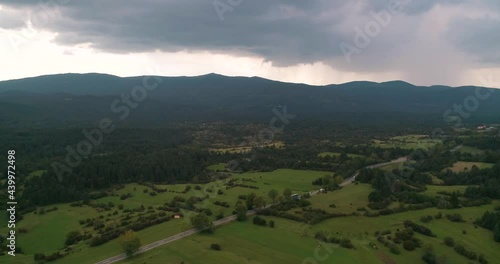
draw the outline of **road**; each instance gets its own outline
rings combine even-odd
[[[188,230],[155,242],[149,244],[141,247],[136,254],[142,253],[158,247],[175,241],[200,232],[200,231],[194,228],[189,230]],[[387,162],[367,166],[364,168],[376,168],[407,161],[407,157],[402,157],[397,159]],[[117,262],[123,260],[127,258],[125,254],[121,254],[116,256],[106,259],[96,263],[97,264],[109,264]],[[236,220],[236,215],[233,215],[213,222],[214,226],[217,227],[231,222]],[[340,185],[341,187],[346,186],[354,182],[356,178],[359,174],[357,171],[354,175],[344,180]],[[256,213],[255,210],[249,210],[246,215],[252,215]],[[311,195],[316,195],[321,191],[318,190],[310,192]],[[265,207],[271,206],[270,204]]]

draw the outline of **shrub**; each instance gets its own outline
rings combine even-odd
[[[422,216],[420,219],[423,223],[427,223],[433,220],[433,217],[430,215],[426,216]]]
[[[340,246],[346,248],[350,249],[354,248],[354,247],[350,239],[345,238],[340,241]]]
[[[489,262],[485,259],[483,255],[481,255],[483,254],[479,255],[478,260],[479,263],[484,264],[488,264]]]
[[[442,213],[440,212],[433,217],[436,219],[441,219],[442,217]]]
[[[210,247],[212,250],[220,251],[222,249],[220,245],[218,244],[211,244]]]
[[[269,221],[269,226],[272,228],[276,227],[275,226],[275,222],[272,220]]]
[[[253,219],[253,224],[263,226],[265,226],[267,222],[266,220],[258,216],[255,216]]]
[[[79,231],[70,231],[66,236],[65,245],[72,245],[76,243],[82,239],[82,237]]]
[[[466,222],[463,219],[463,218],[460,214],[456,213],[454,214],[448,214],[446,215],[447,219],[453,222]]]
[[[422,259],[425,263],[430,264],[436,264],[438,263],[435,255],[433,252],[426,252],[422,257]]]
[[[431,230],[425,226],[419,225],[411,221],[407,220],[405,222],[404,220],[404,225],[406,228],[410,228],[415,232],[428,236],[433,237],[435,236]]]
[[[453,238],[449,237],[445,237],[444,240],[443,239],[445,245],[450,247],[454,247],[455,246],[455,242]]]
[[[398,246],[397,245],[392,243],[392,244],[389,245],[390,251],[390,252],[394,254],[399,255],[401,252]]]
[[[403,245],[404,249],[410,251],[414,250],[416,246],[414,242],[411,240],[407,240],[405,241],[404,241]]]

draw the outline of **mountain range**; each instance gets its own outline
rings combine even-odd
[[[426,87],[413,85],[402,81],[394,81],[381,83],[369,82],[353,82],[335,85],[316,86],[304,84],[278,82],[257,77],[230,77],[214,74],[192,77],[120,77],[109,75],[91,73],[93,74],[65,74],[51,75],[0,82],[0,124],[7,126],[52,125],[56,126],[83,123],[94,123],[105,117],[116,118],[121,114],[113,110],[123,105],[122,94],[130,94],[133,90],[140,96],[147,95],[143,101],[133,101],[136,108],[130,107],[130,114],[123,122],[150,124],[158,125],[167,122],[192,121],[216,121],[269,120],[273,115],[273,108],[286,108],[287,112],[305,119],[337,120],[367,122],[377,122],[393,118],[403,121],[409,117],[418,117],[424,120],[443,120],[443,116],[449,109],[448,116],[461,117],[454,107],[467,104],[466,111],[470,112],[469,122],[500,122],[500,95],[495,89],[470,86],[459,87],[437,86]],[[159,83],[156,88],[149,90],[143,89],[145,78],[147,84]],[[477,97],[478,88],[484,94],[490,94],[486,100]]]

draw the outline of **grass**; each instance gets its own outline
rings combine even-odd
[[[331,212],[350,213],[355,212],[357,208],[364,207],[368,204],[368,194],[374,189],[368,184],[352,184],[346,186],[339,190],[333,191],[323,194],[319,194],[311,197],[310,200],[312,204],[312,207],[325,210]],[[336,208],[328,207],[332,204],[335,204]]]
[[[447,255],[449,263],[469,263],[465,258],[455,253],[453,249],[447,247],[442,244],[442,239],[447,236],[453,237],[457,242],[478,253],[482,253],[491,262],[498,258],[497,248],[498,244],[493,241],[491,231],[480,228],[475,228],[472,222],[477,218],[481,217],[486,210],[492,211],[494,206],[500,204],[497,200],[493,205],[489,205],[478,207],[464,208],[452,210],[439,210],[435,208],[377,217],[371,218],[360,216],[356,216],[340,218],[335,218],[321,223],[310,228],[311,233],[320,230],[329,230],[339,234],[339,236],[344,236],[354,238],[366,237],[366,239],[374,239],[373,235],[375,231],[390,230],[394,232],[397,228],[401,228],[404,220],[410,220],[422,224],[419,220],[421,216],[430,215],[435,215],[440,211],[444,215],[452,213],[460,213],[466,221],[466,223],[454,223],[449,221],[444,217],[438,220],[434,220],[429,223],[424,225],[430,228],[438,237],[432,238],[418,235],[424,244],[431,244],[436,252],[438,256],[443,254]],[[403,253],[399,256],[388,253],[388,255],[398,263],[422,263],[421,258],[423,251],[421,248],[413,252],[407,252],[402,249]],[[385,247],[377,242],[377,244],[381,249]],[[464,229],[466,234],[461,234]],[[369,233],[368,237],[365,232]]]
[[[284,147],[285,143],[281,141],[277,141],[279,142],[274,142],[266,144],[262,144],[253,146],[237,146],[239,147],[232,146],[213,148],[209,150],[215,152],[220,153],[245,153],[249,152],[253,149],[251,148],[256,148],[271,147],[280,148]]]
[[[404,136],[400,136],[394,137],[384,141],[380,140],[373,140],[372,145],[383,148],[396,148],[398,147],[404,149],[429,149],[442,142],[441,140],[431,139],[424,135],[408,135]]]
[[[180,240],[145,253],[119,263],[181,263],[233,263],[303,263],[306,258],[313,257],[316,250],[326,257],[324,263],[382,263],[378,254],[384,255],[397,263],[417,264],[422,262],[423,249],[419,248],[412,252],[405,251],[400,245],[402,253],[398,255],[391,254],[383,245],[377,242],[374,235],[374,231],[390,230],[394,233],[397,228],[401,228],[404,220],[410,220],[422,224],[419,220],[421,216],[441,213],[459,213],[463,215],[467,223],[454,223],[444,218],[436,219],[425,225],[431,229],[438,237],[433,238],[415,234],[425,244],[431,245],[438,256],[445,255],[449,263],[465,264],[469,262],[463,257],[459,255],[451,248],[446,247],[442,242],[443,238],[447,236],[453,237],[458,243],[475,252],[482,254],[493,264],[498,255],[497,250],[498,244],[493,241],[491,232],[487,230],[473,227],[472,221],[483,214],[487,210],[493,210],[493,206],[500,204],[496,200],[493,205],[452,210],[439,210],[435,208],[428,209],[372,218],[360,216],[343,217],[327,220],[313,226],[284,219],[271,217],[264,218],[276,221],[276,228],[261,227],[251,224],[250,219],[245,222],[235,222],[217,229],[214,235],[196,235]],[[318,248],[318,242],[313,238],[316,231],[325,231],[340,238],[350,238],[357,250],[349,250],[330,244],[331,254],[322,248]],[[213,242],[222,245],[222,251],[213,251],[208,248]],[[376,243],[379,249],[373,249],[369,246],[370,241]],[[461,234],[464,229],[467,234]]]
[[[411,252],[405,252],[400,256],[392,255],[386,248],[379,244],[379,250],[372,249],[368,244],[376,240],[372,233],[379,230],[400,228],[403,221],[409,219],[418,222],[422,215],[435,214],[440,210],[434,208],[374,218],[353,216],[331,219],[312,226],[283,219],[266,217],[266,219],[274,219],[277,225],[275,229],[255,226],[249,220],[244,223],[233,223],[217,229],[215,235],[195,235],[148,252],[123,263],[209,263],[301,263],[305,258],[313,256],[318,244],[313,238],[315,231],[322,230],[338,233],[339,237],[349,237],[358,250],[349,250],[336,247],[326,263],[381,263],[379,254],[384,254],[398,263],[421,263],[422,249]],[[122,204],[127,208],[158,206],[171,200],[176,196],[188,197],[209,195],[208,199],[195,206],[211,209],[214,214],[212,219],[221,209],[226,217],[231,214],[239,195],[244,195],[252,192],[265,197],[266,201],[270,203],[267,193],[272,189],[277,189],[281,194],[284,188],[291,188],[293,192],[300,193],[318,189],[311,181],[333,172],[325,172],[282,169],[269,172],[244,173],[231,176],[239,183],[255,186],[259,189],[239,187],[227,189],[224,184],[228,180],[220,180],[204,185],[200,184],[201,190],[195,190],[196,183],[188,185],[192,187],[187,193],[182,193],[188,184],[156,185],[169,191],[151,196],[152,189],[138,184],[127,184],[123,188],[113,191],[113,195],[95,200],[98,204],[112,202],[116,205]],[[83,230],[77,220],[102,216],[108,225],[123,215],[121,211],[115,216],[107,216],[111,211],[99,212],[90,207],[71,207],[67,204],[59,204],[58,210],[41,215],[30,213],[25,215],[19,226],[27,229],[28,233],[18,235],[18,243],[28,255],[15,258],[16,263],[32,263],[32,254],[40,252],[49,254],[62,249],[67,232],[74,230]],[[483,253],[491,262],[496,258],[495,244],[491,237],[491,232],[480,228],[473,228],[472,221],[499,204],[496,200],[493,205],[446,211],[442,210],[443,214],[457,212],[462,214],[468,223],[452,223],[445,219],[434,220],[427,225],[439,236],[435,238],[419,237],[426,243],[432,244],[437,252],[446,254],[450,263],[467,263],[464,258],[456,254],[453,250],[442,245],[441,241],[444,236],[451,236],[463,242],[465,246],[479,253]],[[367,184],[351,184],[339,190],[313,196],[310,200],[313,207],[332,212],[353,213],[358,208],[367,206],[368,201],[367,197],[372,188]],[[69,255],[54,263],[93,263],[121,253],[120,242],[116,239],[97,247],[89,247],[84,243],[77,244]],[[153,226],[137,232],[143,245],[178,233],[190,228],[189,213],[187,217]],[[436,195],[440,191],[463,191],[465,186],[429,186],[425,194]],[[208,248],[211,243],[219,243],[223,249],[219,253]],[[214,201],[227,201],[231,208],[224,208],[213,204]],[[0,256],[0,263],[11,263],[7,256]],[[119,195],[131,193],[132,197],[121,201]],[[466,230],[468,235],[462,235],[462,230]],[[2,227],[0,232],[5,233],[6,229]],[[333,202],[337,208],[329,207]],[[222,194],[217,194],[217,190],[222,190]],[[95,232],[89,227],[88,231]]]
[[[179,263],[183,261],[187,263],[274,263],[303,263],[306,258],[314,258],[315,250],[322,256],[327,256],[327,263],[380,263],[372,250],[360,246],[358,251],[344,249],[333,245],[329,245],[330,255],[325,248],[318,248],[318,242],[313,238],[313,234],[303,236],[305,225],[288,220],[270,217],[266,217],[267,220],[273,220],[277,223],[275,228],[255,226],[248,220],[244,222],[235,222],[217,229],[214,235],[195,235],[140,255],[130,260],[123,261],[120,263]],[[208,249],[211,243],[221,244],[222,251],[215,251]]]
[[[462,146],[458,151],[462,153],[467,153],[473,155],[478,155],[483,154],[486,152],[482,150],[474,147],[466,146]]]
[[[474,166],[476,166],[480,169],[492,168],[495,165],[491,163],[473,162],[466,162],[460,161],[455,163],[454,163],[452,167],[450,168],[449,169],[454,172],[457,173],[469,170]]]
[[[333,157],[337,157],[341,155],[341,153],[337,152],[323,152],[318,154],[319,157],[325,157],[329,156]],[[362,158],[366,157],[364,155],[354,154],[348,154],[346,155],[350,158]]]
[[[196,207],[212,209],[212,220],[221,209],[225,216],[231,215],[239,195],[253,193],[264,196],[267,203],[271,202],[267,195],[270,189],[276,189],[281,194],[285,188],[291,188],[293,192],[307,192],[319,188],[311,184],[313,180],[331,172],[308,171],[284,169],[271,172],[245,173],[232,176],[237,182],[258,187],[257,189],[238,187],[227,189],[224,183],[228,180],[221,180],[205,184],[200,184],[201,190],[195,190],[195,184],[155,185],[159,188],[165,188],[169,191],[151,196],[152,188],[137,184],[126,184],[123,188],[111,190],[112,195],[94,200],[94,203],[107,203],[111,202],[116,206],[110,211],[98,212],[93,208],[87,206],[79,207],[72,207],[67,204],[58,204],[45,207],[47,209],[56,206],[58,210],[40,215],[33,213],[29,213],[24,216],[24,220],[19,223],[18,227],[27,229],[27,233],[18,235],[18,245],[24,249],[32,264],[32,254],[37,253],[50,254],[57,251],[62,251],[67,233],[74,230],[86,231],[96,234],[92,227],[84,228],[79,224],[79,220],[90,218],[101,217],[106,225],[113,225],[124,213],[118,209],[118,205],[123,205],[126,210],[142,206],[155,208],[171,200],[176,196],[187,198],[194,196],[202,197],[208,194],[209,198],[196,205]],[[76,245],[70,254],[56,263],[91,263],[121,253],[121,249],[116,239],[97,247],[89,247],[83,243]],[[152,242],[186,230],[191,228],[188,216],[192,213],[183,211],[185,218],[171,221],[156,225],[137,232],[144,243]],[[214,201],[225,201],[231,204],[229,208],[213,205]],[[131,193],[133,197],[121,200],[120,195]],[[4,224],[0,229],[1,233],[6,233],[7,229]],[[192,188],[186,193],[182,193],[188,185]],[[116,215],[107,216],[115,210],[120,212]],[[224,194],[218,195],[217,190],[222,190]],[[5,212],[1,211],[0,216],[6,217]],[[208,192],[209,188],[213,192]],[[1,262],[4,257],[0,257]]]

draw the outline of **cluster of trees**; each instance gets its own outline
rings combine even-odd
[[[26,190],[22,198],[26,206],[41,205],[85,199],[92,190],[108,188],[116,184],[132,182],[142,182],[146,181],[168,183],[203,182],[210,182],[210,173],[204,169],[210,164],[212,155],[206,151],[191,149],[168,149],[144,154],[140,153],[128,153],[112,154],[103,156],[91,157],[63,177],[63,181],[59,182],[57,175],[52,168],[39,177],[33,177],[28,180],[25,185]]]
[[[486,211],[481,218],[476,220],[474,223],[493,232],[493,237],[494,241],[499,242],[500,242],[500,211],[492,212]]]
[[[341,239],[336,237],[332,235],[327,235],[326,232],[322,231],[317,231],[315,234],[314,238],[324,242],[327,243],[339,244],[341,247],[349,249],[355,249],[354,245],[353,245],[351,240],[347,238],[343,238]]]
[[[428,228],[422,225],[419,225],[409,220],[405,220],[404,223],[405,228],[410,228],[415,232],[428,236],[433,237],[435,237],[435,234]]]

